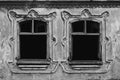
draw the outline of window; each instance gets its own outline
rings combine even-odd
[[[53,22],[56,16],[56,12],[50,13],[47,15],[39,15],[35,10],[31,10],[26,14],[18,14],[14,11],[10,11],[10,17],[12,18],[11,21],[13,22],[14,26],[13,25],[14,35],[13,35],[16,39],[15,38],[14,51],[14,58],[13,62],[9,66],[12,72],[17,73],[52,73],[50,72],[55,71],[57,63],[56,63],[52,60],[53,50],[52,51],[53,47],[52,39],[53,37],[52,33]]]
[[[82,13],[79,15],[73,15],[70,13],[66,11],[64,11],[61,13],[65,24],[64,23],[65,29],[64,27],[64,32],[66,31],[66,33],[64,33],[63,41],[63,43],[66,43],[65,48],[66,46],[66,54],[67,52],[66,58],[67,60],[63,62],[62,61],[62,66],[65,72],[68,73],[104,73],[108,71],[109,70],[108,66],[110,66],[111,61],[107,59],[106,60],[107,56],[105,55],[109,53],[106,53],[106,44],[107,42],[105,38],[106,38],[106,20],[109,14],[107,11],[104,12],[100,15],[92,15],[90,11],[87,9],[85,9],[79,13]]]
[[[20,49],[20,59],[47,59],[47,34],[48,36],[47,31],[47,22],[40,20],[24,20],[26,21],[19,22],[20,31],[19,35]]]
[[[100,32],[100,23],[92,20],[77,20],[79,21],[71,22],[70,25],[71,26],[70,30],[71,28],[70,33],[70,56],[71,54],[70,58],[70,62],[77,61],[78,61],[79,64],[97,64],[97,62],[101,61],[101,48],[100,35],[101,37]]]
[[[49,46],[48,43],[48,22],[40,19],[25,19],[27,20],[23,20],[18,22],[19,26],[19,48],[18,46],[19,50],[19,56],[17,64],[20,68],[24,68],[23,64],[24,65],[33,65],[44,64],[44,67],[46,64],[46,68],[49,63],[49,58],[48,53],[49,55],[48,51],[49,53],[48,46]],[[37,65],[36,67],[38,67]],[[35,66],[34,67],[35,69]]]

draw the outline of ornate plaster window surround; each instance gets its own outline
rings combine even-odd
[[[68,12],[69,11],[63,11],[62,14],[61,12],[64,23],[65,29],[63,30],[66,30],[64,34],[65,34],[64,38],[63,39],[63,44],[66,45],[67,61],[63,61],[61,65],[63,68],[65,72],[70,73],[103,73],[108,72],[108,71],[110,68],[110,64],[112,63],[112,59],[109,59],[108,61],[106,54],[106,44],[109,42],[105,39],[107,38],[106,33],[106,20],[109,15],[110,14],[106,11],[104,12],[100,15],[92,15],[88,9],[84,9],[81,13],[80,15],[73,15]]]
[[[55,71],[57,64],[57,63],[52,60],[52,54],[53,54],[52,50],[52,46],[54,41],[52,40],[53,36],[52,25],[54,20],[56,16],[56,12],[49,13],[48,15],[42,15],[42,13],[39,13],[33,9],[32,9],[26,14],[21,14],[17,13],[14,11],[9,11],[9,14],[11,18],[13,29],[14,34],[13,37],[15,38],[14,53],[14,61],[9,64],[9,66],[12,72],[19,73],[51,73]]]

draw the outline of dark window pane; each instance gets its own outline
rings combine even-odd
[[[87,33],[99,33],[100,24],[98,22],[90,21],[86,21],[87,29]]]
[[[32,20],[25,20],[27,21],[23,21],[19,23],[20,27],[20,32],[31,32],[32,30]]]
[[[84,29],[85,25],[84,27],[85,23],[84,21],[75,21],[77,22],[73,22],[72,25],[72,32],[84,32]]]
[[[46,32],[47,30],[47,23],[43,21],[38,20],[34,20],[34,32]]]
[[[72,60],[99,60],[99,55],[98,57],[99,53],[98,55],[99,51],[99,35],[91,35],[93,36],[89,35],[72,35]]]
[[[20,57],[23,59],[46,59],[47,49],[47,36],[45,35],[20,35]]]

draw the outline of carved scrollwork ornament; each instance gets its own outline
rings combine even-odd
[[[10,11],[9,14],[13,17],[15,18],[17,14],[16,12],[12,11]]]
[[[78,18],[82,19],[85,18],[83,19],[88,18],[105,18],[109,16],[109,12],[107,11],[104,12],[100,15],[92,15],[90,11],[88,9],[84,9],[84,11],[83,9],[80,15],[71,15],[69,12],[65,11],[64,11],[61,13],[63,18],[67,20],[71,18]]]
[[[63,18],[67,20],[71,17],[71,14],[69,12],[65,11],[64,11],[61,13]]]
[[[35,10],[31,9],[30,12],[29,10],[27,14],[18,14],[14,11],[9,11],[9,13],[12,17],[17,18],[42,18],[40,19],[46,18],[50,18],[50,20],[55,18],[56,16],[56,12],[49,13],[48,15],[41,15]]]
[[[88,18],[92,16],[92,15],[88,9],[84,9],[81,13],[80,17],[83,18]]]
[[[109,16],[109,12],[107,11],[104,12],[100,15],[105,18]]]
[[[52,12],[54,13],[51,13],[47,16],[50,17],[55,18],[57,14],[55,13],[57,12]]]
[[[38,12],[37,12],[34,10],[30,10],[27,15],[27,17],[30,17],[35,18],[39,16]]]

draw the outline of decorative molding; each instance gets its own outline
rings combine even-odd
[[[103,17],[108,17],[109,16],[109,12],[107,11],[104,12],[100,15]]]
[[[9,13],[12,17],[17,18],[55,18],[56,16],[56,12],[49,13],[48,15],[38,15],[40,14],[36,11],[32,9],[26,14],[18,14],[14,11],[9,11]]]
[[[88,18],[92,16],[92,15],[88,9],[84,9],[81,13],[81,18]]]
[[[63,11],[62,13],[61,11],[62,18],[67,19],[68,19],[72,16],[69,12],[65,11]]]
[[[39,16],[38,12],[37,12],[34,10],[30,10],[27,15],[27,17],[37,18]]]
[[[114,8],[118,7],[119,9],[120,5],[120,1],[33,1],[35,2],[31,1],[0,1],[0,7],[4,7],[8,9],[10,9],[17,8],[15,9],[20,8],[18,9],[22,8],[26,8],[26,7],[30,9],[31,8],[44,8],[42,7],[47,8],[100,8],[98,7],[107,8]]]
[[[68,63],[65,63],[65,62],[61,62],[61,64],[60,64],[63,69],[64,72],[66,72],[66,73],[74,73],[75,75],[76,73],[92,73],[92,74],[99,74],[99,73],[101,74],[101,73],[106,73],[110,71],[111,66],[113,64],[113,62],[108,62],[104,64],[102,66],[96,65],[96,67],[89,67],[90,65],[87,65],[85,66],[84,64],[83,66],[80,67],[77,67],[77,69],[72,69],[72,67],[71,66],[70,67]],[[93,65],[93,66],[95,66]],[[87,67],[86,67],[87,66]]]
[[[7,64],[9,68],[12,73],[28,73],[26,74],[31,73],[54,73],[57,69],[59,65],[57,62],[52,63],[46,67],[48,68],[46,69],[39,69],[41,68],[36,69],[32,68],[34,69],[21,69],[15,64],[10,62],[10,63]]]
[[[80,15],[71,15],[69,12],[65,11],[64,11],[61,13],[63,18],[67,20],[67,19],[72,18],[94,18],[92,17],[97,18],[104,18],[109,16],[109,12],[107,11],[106,11],[102,13],[100,14],[102,15],[92,15],[92,14],[88,9],[84,9],[84,11],[83,9]]]

